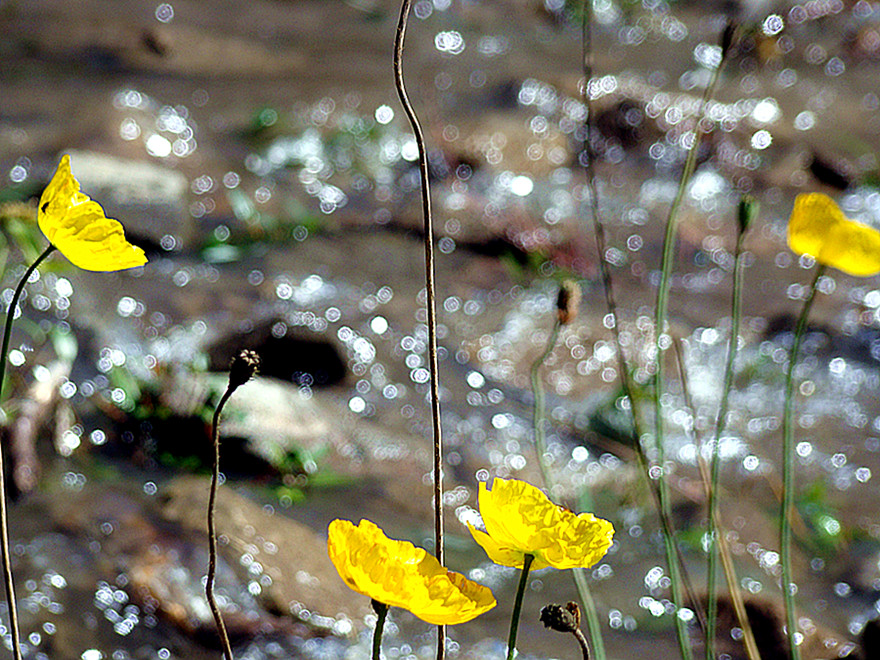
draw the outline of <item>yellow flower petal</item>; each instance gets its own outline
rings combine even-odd
[[[115,271],[143,265],[147,260],[143,250],[127,242],[122,225],[116,220],[107,218],[101,206],[80,191],[80,185],[71,173],[69,155],[64,155],[52,179],[41,196],[38,214],[38,224],[50,242],[75,265],[83,269],[93,271]]]
[[[526,553],[522,550],[502,545],[490,536],[468,524],[468,527],[472,535],[479,545],[483,548],[490,560],[499,565],[521,568],[524,563],[524,557]],[[531,564],[530,570],[535,570],[546,567],[550,565],[545,561],[536,557]]]
[[[871,227],[848,219],[833,199],[821,193],[808,193],[797,196],[788,226],[788,244],[795,253],[810,255],[820,263],[855,276],[863,277],[880,273],[880,232]]]
[[[357,527],[345,520],[334,520],[328,528],[328,553],[339,574],[351,589],[382,603],[407,609],[422,620],[435,625],[452,625],[468,621],[491,609],[496,603],[489,589],[444,568],[432,555],[408,542],[389,539],[378,526],[367,520],[361,520]]]
[[[490,490],[481,482],[479,493],[480,512],[488,533],[481,532],[469,526],[472,534],[493,561],[502,565],[522,567],[524,554],[534,555],[533,570],[548,566],[563,569],[592,566],[604,556],[611,544],[614,530],[610,522],[597,518],[591,513],[575,514],[552,503],[541,490],[523,481],[495,479]]]

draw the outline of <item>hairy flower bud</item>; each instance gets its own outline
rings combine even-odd
[[[567,279],[561,283],[557,298],[556,304],[559,323],[565,325],[571,323],[576,317],[579,311],[581,296],[581,290],[579,285],[573,280]]]
[[[260,364],[260,360],[259,356],[255,351],[244,349],[239,352],[232,360],[230,365],[229,382],[229,388],[233,390],[244,384],[254,376],[259,368]]]
[[[580,611],[578,605],[572,601],[563,606],[558,604],[550,604],[541,609],[540,621],[548,628],[561,632],[566,632],[571,633],[578,629],[580,624]]]

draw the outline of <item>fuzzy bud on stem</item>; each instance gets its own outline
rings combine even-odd
[[[557,604],[550,604],[541,609],[540,621],[547,627],[559,632],[567,633],[571,633],[579,628],[580,620],[580,612],[577,604],[573,602],[569,602],[564,606]]]
[[[245,349],[232,359],[230,366],[229,379],[229,389],[233,390],[247,382],[255,375],[259,368],[260,364],[260,360],[259,356],[255,351]]]
[[[572,322],[576,317],[579,311],[581,296],[581,288],[574,280],[566,279],[561,283],[556,302],[558,320],[561,325],[566,325]]]
[[[737,220],[738,218],[739,231],[743,234],[747,232],[759,212],[760,203],[752,196],[745,193],[741,198],[738,207]]]
[[[580,646],[584,660],[592,660],[592,655],[588,641],[580,629],[580,610],[576,602],[569,602],[564,606],[557,604],[550,604],[544,607],[541,611],[540,621],[547,627],[559,632],[572,634]]]

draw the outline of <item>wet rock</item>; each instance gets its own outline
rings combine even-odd
[[[203,531],[161,517],[151,502],[132,492],[120,488],[88,483],[81,491],[69,493],[63,498],[53,498],[46,507],[58,530],[74,538],[88,538],[96,578],[111,584],[119,583],[120,574],[131,600],[146,614],[156,616],[178,631],[208,646],[217,646],[214,622],[205,599],[202,580],[207,568],[207,540]],[[278,617],[261,609],[236,572],[235,566],[221,557],[217,569],[217,593],[225,599],[224,618],[232,640],[248,639],[258,634],[280,633],[308,634],[306,628],[297,626],[287,618]]]
[[[152,28],[142,33],[139,40],[133,35],[129,46],[123,50],[127,63],[131,66],[156,71],[193,75],[216,74],[220,72],[218,67],[222,61],[223,75],[276,75],[295,72],[303,67],[305,60],[301,55],[292,50],[272,48],[256,41],[173,23]]]
[[[231,474],[247,474],[279,477],[291,463],[285,457],[303,452],[318,451],[337,440],[340,434],[338,428],[330,422],[342,413],[337,409],[329,409],[321,397],[305,394],[296,387],[268,378],[256,377],[238,389],[225,406],[220,428],[222,446],[221,468]],[[224,390],[228,379],[225,374],[195,374],[180,371],[175,378],[166,382],[165,399],[179,415],[187,412],[184,407],[194,401],[197,406],[204,406],[208,391],[218,393]],[[209,428],[202,420],[198,441],[193,443],[202,466],[209,466],[213,459]],[[168,436],[178,443],[184,434],[178,431]],[[188,397],[184,392],[202,392],[202,396]]]
[[[495,112],[486,112],[463,121],[458,124],[459,135],[452,148],[469,161],[497,166],[503,169],[519,173],[528,173],[537,177],[544,177],[554,170],[571,160],[571,150],[567,136],[550,122],[532,123],[530,118],[517,113]]]
[[[845,333],[830,324],[820,323],[808,323],[806,330],[802,354],[816,354],[827,358],[840,357],[865,365],[874,365],[880,362],[880,332],[877,328],[861,326],[851,333]],[[786,335],[793,336],[796,322],[794,314],[788,313],[769,318],[764,335],[768,338],[778,340]]]
[[[265,321],[243,333],[237,333],[220,339],[208,347],[211,371],[227,371],[232,358],[242,349],[256,350],[261,359],[260,374],[313,387],[333,385],[342,381],[347,376],[347,369],[336,346],[327,339],[299,336],[289,329],[285,322],[278,318]]]
[[[331,475],[336,483],[350,484],[359,501],[359,515],[368,516],[372,512],[394,510],[397,517],[408,521],[427,520],[430,516],[430,489],[423,477],[430,469],[430,454],[422,436],[403,432],[378,422],[355,415],[335,392],[322,390],[306,391],[273,379],[257,377],[238,389],[226,406],[221,424],[222,450],[221,461],[225,461],[227,438],[244,438],[253,457],[272,465],[281,472],[284,484],[291,482],[288,472],[292,457],[314,457],[304,474],[296,475],[296,483],[307,489],[312,479],[320,479],[322,474]],[[217,384],[223,377],[215,375],[198,377]],[[342,513],[347,511],[343,500],[336,505]]]
[[[179,171],[144,161],[122,158],[91,151],[70,151],[72,169],[84,192],[100,202],[109,217],[123,218],[128,238],[137,243],[139,238],[144,238],[157,246],[166,235],[188,235],[186,200],[188,185],[186,177]]]
[[[220,550],[230,566],[235,567],[240,580],[260,587],[252,587],[259,601],[268,611],[278,615],[291,615],[309,625],[345,635],[369,612],[368,598],[355,596],[339,577],[328,556],[325,537],[300,523],[270,512],[238,494],[230,486],[218,489],[216,517],[221,544]],[[179,524],[191,534],[201,534],[205,524],[209,485],[206,478],[184,477],[170,482],[162,492],[163,513],[166,518]]]
[[[639,146],[645,148],[662,137],[662,132],[654,121],[646,115],[643,103],[639,103],[631,99],[624,98],[609,108],[604,109],[596,116],[596,126],[600,132],[608,138],[612,138],[625,149],[632,149]]]
[[[38,13],[21,12],[15,22],[13,34],[28,33],[27,48],[31,54],[77,62],[106,73],[130,72],[134,70],[183,75],[268,76],[295,72],[304,65],[304,57],[292,49],[269,46],[240,34],[219,31],[180,22],[171,22],[157,25],[151,21],[126,20],[116,22],[98,14],[102,8],[90,6],[80,13],[66,16],[52,11],[33,9]],[[64,40],[55,38],[60,33],[65,34]]]
[[[852,174],[851,173],[851,166],[839,159],[833,161],[819,154],[814,152],[811,159],[809,167],[810,172],[819,182],[837,190],[845,190],[850,186]]]

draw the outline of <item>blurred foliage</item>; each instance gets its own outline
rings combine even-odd
[[[109,398],[104,398],[104,410],[117,421],[117,431],[130,454],[174,470],[205,474],[211,472],[213,461],[211,430],[215,408],[225,389],[224,379],[200,378],[207,370],[207,358],[202,354],[185,367],[186,375],[161,365],[148,374],[139,375],[124,365],[114,367],[107,372]],[[279,448],[275,454],[265,457],[254,452],[247,438],[222,436],[221,468],[229,477],[241,476],[265,482],[283,505],[304,501],[310,489],[344,485],[349,481],[325,466],[322,461],[330,447],[324,447],[310,452],[299,448]],[[223,416],[235,415],[234,410]]]
[[[806,537],[799,539],[800,543],[813,554],[829,559],[837,555],[846,548],[853,539],[853,531],[840,518],[835,508],[829,500],[827,483],[823,478],[815,481],[806,489],[800,493],[795,502],[796,509],[810,532]]]

